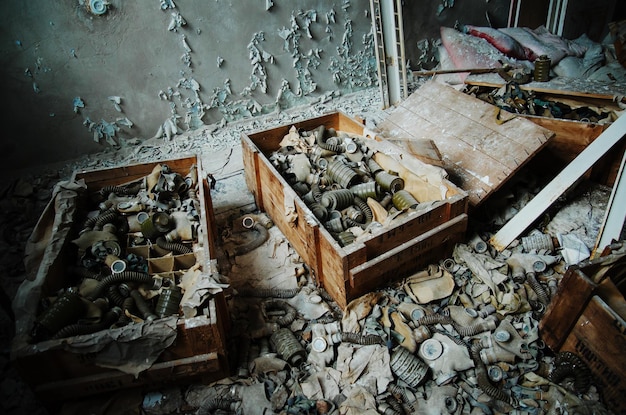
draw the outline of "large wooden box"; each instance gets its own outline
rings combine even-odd
[[[193,254],[174,255],[166,268],[155,257],[149,273],[180,274],[190,266],[199,265],[202,274],[217,272],[215,237],[216,230],[210,193],[198,157],[179,159],[132,165],[104,170],[75,172],[72,183],[86,182],[87,191],[63,202],[53,201],[55,208],[41,216],[38,226],[53,230],[43,255],[44,259],[32,279],[23,284],[14,304],[16,315],[16,336],[12,345],[12,357],[21,375],[41,400],[50,404],[96,394],[134,387],[153,387],[196,380],[216,380],[229,375],[226,336],[230,321],[224,294],[219,292],[211,296],[198,307],[194,316],[185,318],[181,313],[151,322],[135,323],[139,338],[130,339],[121,335],[123,328],[107,329],[107,336],[113,339],[104,349],[141,350],[166,341],[159,331],[150,331],[169,318],[170,336],[174,337],[173,343],[163,350],[148,368],[136,374],[120,370],[116,361],[112,366],[103,365],[98,359],[100,351],[77,351],[76,346],[89,341],[91,334],[33,342],[29,332],[37,316],[39,300],[52,295],[69,284],[67,271],[76,247],[69,242],[75,237],[85,216],[80,213],[83,206],[90,204],[89,196],[108,186],[116,186],[138,181],[150,174],[157,164],[166,165],[173,171],[185,177],[195,166],[198,179],[195,187],[199,208],[199,228],[193,244]],[[150,343],[143,336],[151,332]],[[58,217],[64,217],[63,222],[57,222]]]
[[[589,368],[607,406],[616,413],[626,413],[626,358],[624,354],[626,347],[626,301],[622,292],[618,289],[618,285],[623,288],[623,271],[626,264],[626,258],[623,253],[601,257],[567,269],[556,294],[539,325],[540,336],[554,352],[570,351],[579,357]]]
[[[310,131],[322,125],[340,131],[364,136],[366,141],[385,141],[365,131],[363,124],[339,112],[330,114],[275,128],[242,136],[242,143],[246,182],[253,195],[260,210],[266,211],[315,275],[317,283],[324,287],[341,307],[345,307],[351,300],[395,279],[405,277],[418,270],[451,254],[455,244],[463,239],[467,225],[467,194],[445,179],[446,197],[433,203],[428,207],[398,219],[371,234],[368,239],[342,247],[329,233],[285,179],[272,164],[268,158],[278,148],[281,141],[291,127]],[[386,143],[400,153],[399,149],[390,143]],[[297,216],[294,222],[292,212]],[[416,164],[421,161],[412,159]]]
[[[556,163],[565,166],[571,162],[606,129],[611,125],[587,122],[525,115],[525,118],[555,133],[554,137],[549,140],[545,148]],[[612,187],[616,181],[622,155],[626,149],[626,140],[623,140],[598,160],[587,174],[590,180]]]

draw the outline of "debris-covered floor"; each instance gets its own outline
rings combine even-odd
[[[567,267],[585,258],[580,253],[593,247],[610,192],[607,187],[582,183],[546,213],[537,227],[500,254],[489,246],[487,240],[551,179],[534,175],[532,165],[518,174],[516,180],[493,196],[490,204],[471,216],[467,242],[457,246],[451,258],[444,258],[415,275],[353,301],[342,311],[315,283],[283,234],[260,212],[256,212],[252,197],[245,187],[239,139],[240,133],[290,123],[338,108],[350,115],[359,116],[372,126],[385,117],[372,89],[355,94],[254,120],[187,133],[168,142],[154,140],[101,157],[80,160],[63,170],[42,173],[35,178],[15,179],[3,189],[6,214],[3,221],[3,285],[9,298],[14,294],[22,276],[21,254],[23,245],[49,196],[51,186],[75,168],[107,167],[197,153],[205,160],[205,169],[216,181],[212,195],[220,237],[220,282],[226,282],[233,326],[229,334],[233,376],[215,383],[174,386],[146,392],[133,391],[65,404],[61,413],[125,414],[218,413],[263,414],[273,413],[296,414],[467,414],[492,413],[547,414],[608,413],[593,380],[573,355],[554,356],[539,337],[537,326]],[[8,358],[11,323],[6,308],[2,311],[2,404],[4,414],[45,413],[28,388],[21,384]],[[267,241],[253,250],[233,250],[248,241],[251,233],[240,226],[245,215],[256,215],[255,220],[266,225]],[[559,248],[541,244],[547,234],[559,241]]]

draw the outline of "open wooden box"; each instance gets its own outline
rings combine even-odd
[[[445,179],[446,196],[422,209],[408,214],[373,232],[367,239],[342,247],[319,221],[281,174],[277,171],[268,158],[272,152],[279,148],[279,144],[291,127],[308,131],[320,126],[363,136],[366,141],[384,142],[381,138],[368,135],[362,124],[339,112],[330,114],[242,136],[246,184],[254,195],[258,207],[270,216],[314,274],[317,283],[324,287],[339,305],[344,308],[352,300],[395,279],[406,277],[432,263],[445,258],[451,254],[455,244],[463,239],[467,226],[467,194]],[[385,142],[397,155],[401,153],[399,148]],[[296,220],[289,216],[287,210],[295,212]],[[411,158],[411,163],[424,164],[418,160]],[[409,160],[403,155],[406,165]]]
[[[140,334],[136,337],[125,336],[124,327],[105,330],[108,343],[100,350],[88,347],[78,352],[81,344],[88,343],[91,337],[100,333],[33,342],[29,333],[37,317],[40,299],[50,296],[69,284],[67,269],[72,263],[76,248],[70,241],[75,238],[83,219],[89,196],[108,186],[124,185],[141,179],[151,173],[157,164],[166,165],[173,171],[185,177],[193,167],[197,169],[197,182],[194,189],[199,203],[199,228],[193,244],[193,253],[159,258],[150,267],[149,274],[164,273],[178,274],[197,264],[202,274],[210,274],[217,271],[215,248],[216,229],[210,193],[199,159],[195,157],[179,159],[132,165],[102,170],[76,172],[70,183],[86,183],[87,191],[62,200],[72,202],[65,205],[58,198],[51,203],[52,212],[44,212],[38,224],[51,230],[52,235],[43,254],[45,259],[37,269],[34,278],[23,283],[13,306],[17,316],[16,334],[12,347],[12,357],[21,375],[42,401],[52,403],[130,387],[153,387],[196,380],[216,380],[229,375],[226,341],[230,320],[223,291],[210,296],[196,310],[195,316],[185,318],[182,313],[148,322],[130,324]],[[161,332],[154,328],[167,320],[173,342],[162,351],[150,366],[136,374],[121,370],[117,361],[112,365],[103,365],[99,354],[108,349],[148,350],[154,344],[169,342],[171,337],[160,339]],[[149,332],[151,341],[146,340]],[[58,193],[72,193],[65,190]],[[61,217],[65,220],[56,222]]]
[[[610,252],[606,255],[568,268],[560,284],[556,295],[551,302],[539,325],[539,331],[542,339],[555,352],[573,352],[589,367],[595,384],[599,386],[603,398],[609,409],[617,413],[624,413],[626,409],[626,402],[623,397],[626,392],[626,358],[623,353],[626,348],[626,301],[624,297],[624,267],[626,263],[625,242],[621,241],[614,246],[620,246],[618,252]]]

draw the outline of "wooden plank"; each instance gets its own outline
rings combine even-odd
[[[619,240],[626,221],[626,178],[624,178],[624,171],[626,160],[626,153],[624,153],[617,177],[617,180],[612,190],[607,206],[606,212],[592,253],[592,257],[596,257],[602,250],[614,240]]]
[[[471,205],[477,205],[493,191],[493,184],[488,176],[479,177],[475,170],[481,168],[498,173],[495,180],[503,180],[510,171],[496,160],[489,157],[482,160],[466,157],[467,153],[472,155],[473,149],[462,141],[458,141],[456,146],[445,146],[440,143],[454,142],[456,138],[425,120],[400,107],[383,122],[385,138],[410,152],[410,140],[415,139],[419,140],[432,138],[438,145],[442,154],[443,167],[449,172],[452,181],[461,188],[468,192]],[[463,160],[456,163],[453,160]],[[417,124],[420,128],[416,129]]]
[[[196,156],[178,159],[170,159],[148,163],[138,164],[134,164],[113,168],[94,170],[85,170],[74,173],[74,179],[83,179],[88,183],[90,191],[97,191],[106,186],[113,185],[121,185],[141,179],[150,173],[157,164],[166,164],[173,171],[185,176],[188,174],[191,166],[198,163]]]
[[[391,249],[411,240],[417,235],[421,235],[427,231],[444,223],[450,219],[447,204],[442,202],[438,202],[430,209],[423,212],[411,212],[404,218],[397,218],[397,222],[392,223],[390,227],[386,228],[384,232],[376,233],[369,239],[364,242],[367,254],[367,259],[371,259],[387,252]]]
[[[571,163],[558,175],[520,211],[491,238],[490,242],[497,250],[502,251],[525,230],[557,199],[567,190],[608,151],[626,135],[626,117],[621,116],[595,140]]]
[[[607,100],[612,101],[615,96],[623,96],[626,89],[626,83],[622,82],[604,81],[593,80],[578,78],[570,78],[558,77],[552,79],[547,82],[532,82],[525,84],[519,85],[520,89],[524,90],[550,94]],[[466,78],[465,83],[471,85],[499,88],[505,85],[506,81],[498,82],[485,81],[478,76],[475,77],[470,75]]]
[[[507,139],[506,145],[502,145],[501,149],[515,142],[525,147],[529,152],[535,150],[538,144],[545,142],[552,134],[518,117],[513,117],[504,124],[497,122],[495,115],[497,108],[492,105],[439,83],[434,81],[427,83],[415,92],[425,98],[428,105],[421,105],[415,106],[406,99],[404,106],[416,114],[424,110],[429,111],[428,121],[447,129],[454,129],[456,137],[471,144],[481,141],[484,134],[493,132]],[[472,128],[475,132],[468,134],[467,128]]]
[[[407,138],[399,136],[395,138],[395,141],[402,141],[413,156],[424,163],[441,167],[443,166],[442,156],[434,141],[429,138],[420,139],[416,138]]]
[[[343,310],[347,306],[346,275],[349,269],[348,263],[348,258],[345,252],[328,232],[324,227],[318,227],[316,231],[318,238],[318,244],[316,247],[318,262],[318,269],[317,271],[324,288],[332,297]],[[353,250],[352,257],[353,261],[365,261],[365,250],[363,245],[360,243],[358,248]]]
[[[208,372],[223,377],[229,373],[220,371],[220,365],[224,365],[217,353],[208,353],[171,361],[156,363],[147,371],[140,374],[138,378],[120,371],[110,371],[81,377],[59,380],[53,382],[42,384],[34,388],[35,394],[44,401],[50,402],[67,400],[116,390],[124,388],[130,388],[145,385],[151,385],[156,388],[160,385],[165,385],[173,380],[188,382],[199,377],[204,377]]]
[[[410,152],[412,140],[433,140],[442,156],[443,166],[448,172],[451,180],[469,194],[469,203],[474,206],[478,206],[492,193],[499,188],[538,151],[542,148],[554,133],[521,117],[514,117],[504,123],[498,123],[496,119],[496,107],[433,81],[429,81],[398,106],[378,127],[384,138],[395,143]]]

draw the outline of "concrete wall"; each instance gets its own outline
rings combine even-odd
[[[1,118],[0,166],[7,170],[72,159],[136,137],[142,139],[171,134],[174,124],[179,131],[260,114],[321,97],[336,90],[347,91],[376,85],[376,71],[368,0],[133,0],[111,0],[105,15],[95,15],[88,10],[89,0],[4,0],[0,2]]]

